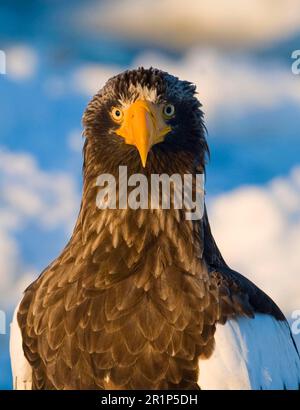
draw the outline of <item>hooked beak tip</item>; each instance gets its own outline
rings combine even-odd
[[[148,155],[148,153],[149,151],[142,153],[139,150],[139,154],[143,168],[147,167],[146,166]]]

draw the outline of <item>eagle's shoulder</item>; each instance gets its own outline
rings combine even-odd
[[[280,309],[270,297],[252,282],[241,274],[232,269],[228,266],[223,258],[213,237],[211,231],[206,209],[203,220],[203,241],[204,243],[203,256],[208,268],[210,278],[211,286],[217,289],[218,293],[221,312],[221,321],[225,321],[227,317],[231,317],[236,315],[254,317],[255,313],[269,314],[279,320],[286,320]]]
[[[13,383],[13,388],[16,390],[30,390],[32,387],[32,369],[24,354],[23,347],[23,343],[21,331],[17,320],[17,316],[19,309],[19,304],[15,310],[12,321],[10,327],[10,353]]]
[[[230,319],[224,324],[217,324],[215,335],[215,348],[209,360],[199,360],[199,378],[198,383],[201,389],[226,390],[265,390],[300,389],[300,360],[291,335],[287,321],[280,321],[270,315],[256,313],[254,318],[250,319],[245,317],[237,316]]]
[[[267,314],[273,316],[276,320],[285,321],[285,317],[280,309],[272,299],[252,282],[239,273],[225,266],[221,267],[216,267],[210,266],[210,280],[212,285],[218,289],[219,300],[221,316],[220,321],[225,322],[227,318],[233,317],[237,315],[251,318],[255,317],[255,313]]]
[[[298,389],[300,385],[300,361],[299,354],[290,329],[284,315],[272,299],[252,282],[239,273],[231,269],[224,260],[212,236],[206,211],[203,220],[204,250],[203,254],[209,273],[211,287],[217,291],[220,316],[216,326],[214,351],[207,360],[199,360],[199,386],[204,389]]]

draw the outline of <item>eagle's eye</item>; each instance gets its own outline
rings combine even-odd
[[[175,114],[175,108],[173,104],[167,103],[163,108],[163,114],[166,119],[168,119],[172,118]]]
[[[111,111],[111,115],[114,121],[119,123],[120,122],[122,121],[124,113],[123,115],[123,113],[122,109],[115,107],[113,107]]]

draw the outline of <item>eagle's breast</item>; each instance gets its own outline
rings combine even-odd
[[[216,295],[209,285],[207,270],[200,257],[201,249],[200,236],[194,232],[197,227],[191,222],[183,221],[181,211],[171,210],[104,211],[97,214],[92,210],[84,216],[93,222],[85,236],[84,223],[77,225],[73,238],[59,259],[55,261],[27,291],[19,312],[19,322],[23,331],[26,352],[34,369],[34,386],[41,389],[40,383],[44,383],[46,388],[70,389],[105,388],[136,389],[197,388],[198,356],[205,357],[211,355],[216,321],[219,313]],[[28,307],[26,300],[31,301]]]

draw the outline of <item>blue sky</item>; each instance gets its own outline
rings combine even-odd
[[[70,234],[79,207],[81,184],[81,115],[90,97],[112,75],[126,68],[143,64],[157,66],[196,83],[206,116],[211,157],[207,172],[207,195],[215,234],[229,262],[265,288],[288,315],[300,308],[300,298],[293,289],[299,289],[299,258],[294,258],[300,245],[300,172],[300,77],[291,73],[291,52],[300,47],[300,28],[281,3],[282,10],[269,9],[266,1],[249,3],[248,20],[235,1],[231,0],[233,36],[229,37],[227,23],[214,25],[214,1],[206,4],[200,14],[196,2],[189,1],[190,13],[174,7],[169,9],[171,17],[165,20],[167,31],[162,31],[159,18],[147,0],[143,1],[148,18],[142,29],[135,21],[114,27],[110,19],[112,12],[117,22],[124,5],[116,0],[109,6],[103,1],[72,1],[72,9],[68,1],[5,1],[0,1],[0,48],[7,53],[7,75],[0,75],[0,255],[0,309],[7,312],[7,323],[22,290],[61,250]],[[0,335],[0,388],[11,388],[8,354],[8,335]],[[186,35],[180,35],[174,26],[172,15],[189,23]],[[135,0],[126,0],[126,7],[141,14]],[[262,21],[247,27],[247,22],[258,11]],[[206,15],[211,24],[201,30],[198,26]],[[156,19],[156,36],[146,27]],[[299,1],[290,1],[296,15],[300,9]],[[271,18],[271,12],[278,13],[281,19]],[[262,215],[262,219],[253,218],[253,211]],[[136,39],[135,30],[142,30],[140,37]],[[240,234],[244,237],[244,246],[240,246]],[[245,21],[243,31],[238,23]]]

